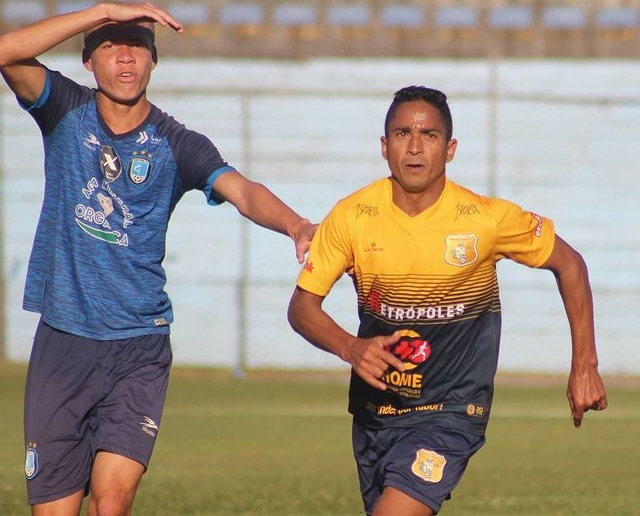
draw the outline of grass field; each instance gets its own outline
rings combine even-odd
[[[228,371],[174,368],[164,419],[149,473],[143,478],[134,513],[145,516],[181,515],[332,516],[362,514],[350,444],[350,420],[346,413],[346,374],[251,372],[242,380],[235,380]],[[608,381],[609,409],[601,414],[588,413],[581,429],[573,429],[564,395],[564,379],[500,377],[486,445],[472,460],[463,481],[441,511],[441,515],[640,515],[640,381]],[[0,516],[28,515],[23,477],[22,404],[24,365],[0,365],[0,399],[2,403],[0,426]]]

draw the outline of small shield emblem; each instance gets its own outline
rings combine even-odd
[[[411,469],[414,474],[423,480],[433,483],[437,483],[442,479],[444,468],[446,461],[445,457],[433,451],[421,449],[416,454],[416,458],[412,465]]]
[[[27,479],[30,480],[35,477],[38,471],[38,458],[37,451],[33,448],[27,448],[26,452],[25,469],[25,474]]]
[[[476,262],[478,258],[478,253],[477,246],[478,240],[476,236],[472,234],[464,234],[460,235],[449,235],[446,239],[446,244],[445,259],[447,263],[455,266],[462,267],[470,265]]]
[[[150,169],[150,162],[148,159],[140,157],[134,157],[131,161],[129,168],[129,177],[133,183],[137,184],[141,184],[147,180],[149,175]]]

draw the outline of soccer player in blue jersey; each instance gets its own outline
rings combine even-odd
[[[41,314],[30,358],[25,397],[25,430],[27,491],[33,514],[78,514],[84,497],[89,491],[88,514],[130,514],[138,484],[148,465],[161,420],[171,361],[169,330],[173,317],[162,265],[168,221],[174,207],[186,191],[201,189],[210,205],[230,201],[242,215],[260,225],[293,238],[297,257],[301,264],[315,229],[262,185],[249,180],[223,160],[213,143],[206,137],[183,126],[148,101],[145,92],[157,60],[154,33],[156,24],[182,32],[181,24],[169,14],[149,3],[103,4],[50,18],[0,36],[0,72],[24,109],[34,118],[43,136],[45,155],[45,184],[43,204],[30,259],[24,297],[24,308]],[[84,33],[83,66],[96,77],[97,89],[86,88],[41,64],[36,58],[65,40]]]
[[[461,478],[471,456],[483,445],[493,397],[493,379],[497,368],[501,322],[496,263],[505,257],[530,267],[548,269],[555,275],[571,328],[572,358],[567,393],[574,425],[580,426],[585,411],[606,409],[607,397],[597,366],[592,300],[587,268],[581,256],[555,233],[552,221],[504,200],[480,196],[446,178],[446,165],[454,158],[457,142],[452,136],[452,120],[445,93],[425,87],[407,87],[397,92],[387,114],[380,148],[391,174],[359,190],[337,203],[319,227],[290,303],[289,319],[294,329],[314,345],[338,356],[352,366],[348,411],[353,415],[353,446],[366,513],[378,516],[427,516],[437,513]],[[357,292],[360,323],[357,337],[340,328],[321,305],[335,283],[345,272],[352,278]]]

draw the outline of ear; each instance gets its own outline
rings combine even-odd
[[[91,58],[83,63],[84,68],[90,72],[93,72],[93,68],[91,62]]]
[[[457,147],[457,143],[458,143],[456,139],[452,139],[448,142],[447,147],[447,156],[446,163],[451,162],[454,158]]]
[[[383,159],[387,160],[388,159],[387,150],[387,140],[385,136],[381,136],[380,139],[381,147],[381,151]]]

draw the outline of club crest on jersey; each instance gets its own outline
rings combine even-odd
[[[416,458],[411,467],[411,470],[413,474],[425,481],[433,483],[437,483],[442,480],[444,468],[447,462],[445,457],[433,451],[421,449],[416,452]]]
[[[142,184],[148,179],[150,171],[151,165],[150,161],[144,157],[133,157],[130,163],[128,174],[131,181],[135,184]]]
[[[477,248],[478,238],[472,234],[463,234],[461,235],[448,235],[446,238],[446,244],[445,259],[447,263],[458,267],[462,267],[470,265],[476,262],[478,258],[478,252]]]
[[[120,160],[115,151],[112,147],[104,145],[100,147],[101,156],[100,161],[101,170],[106,181],[110,183],[116,180],[120,175],[122,171]]]
[[[25,470],[26,479],[30,480],[34,478],[38,472],[38,455],[36,450],[34,446],[29,446],[26,451]]]

